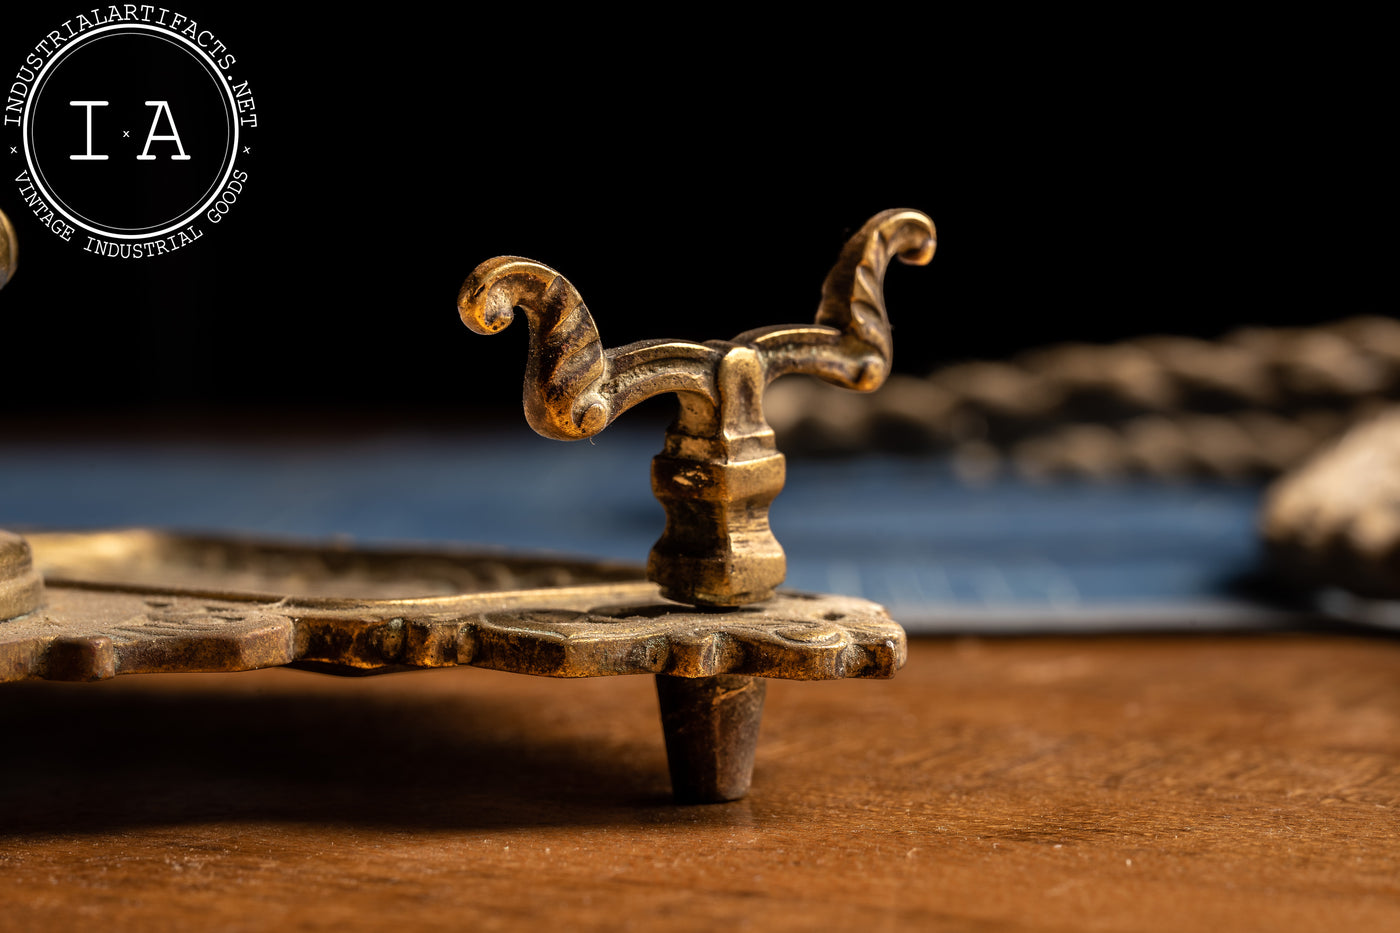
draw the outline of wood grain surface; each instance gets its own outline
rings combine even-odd
[[[282,669],[239,674],[131,676],[93,685],[28,683],[0,687],[0,929],[45,930],[97,925],[110,930],[649,928],[1048,930],[1400,930],[1400,640],[1339,632],[1260,636],[914,641],[908,666],[893,682],[770,683],[752,795],[737,804],[672,806],[651,677],[558,681],[467,668],[347,680]]]

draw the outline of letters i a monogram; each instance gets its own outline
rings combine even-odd
[[[136,159],[144,161],[156,160],[156,156],[150,154],[151,143],[157,141],[171,141],[175,143],[179,154],[170,156],[171,160],[181,161],[190,160],[190,156],[186,154],[167,101],[145,101],[146,106],[156,108],[143,151]],[[85,108],[86,118],[86,153],[69,155],[69,160],[80,161],[99,161],[109,159],[107,154],[93,154],[93,107],[108,107],[109,101],[71,100],[70,106]],[[168,135],[157,135],[162,113],[164,115],[171,131]]]

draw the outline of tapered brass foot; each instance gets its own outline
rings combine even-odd
[[[687,678],[658,675],[656,681],[674,797],[678,803],[716,803],[744,798],[750,786],[766,688],[766,679],[739,675]]]

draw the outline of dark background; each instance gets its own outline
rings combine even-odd
[[[870,215],[889,206],[920,207],[936,220],[941,244],[931,267],[893,269],[888,291],[900,371],[1071,339],[1107,340],[1160,331],[1214,336],[1240,323],[1289,324],[1392,311],[1390,144],[1381,135],[1393,112],[1381,77],[1377,23],[1314,20],[1307,23],[988,17],[957,21],[944,10],[852,9],[842,21],[719,19],[701,9],[657,8],[653,19],[555,19],[534,7],[500,13],[385,6],[372,16],[178,4],[227,43],[256,94],[260,123],[239,166],[251,173],[244,199],[204,240],[171,256],[138,261],[93,257],[38,226],[7,179],[0,196],[21,237],[20,272],[0,297],[0,341],[8,389],[0,395],[0,427],[86,418],[118,424],[145,417],[198,423],[243,416],[315,425],[310,417],[461,420],[516,411],[526,343],[523,325],[488,341],[465,330],[454,313],[456,289],[476,263],[503,252],[535,257],[567,274],[588,301],[607,346],[649,337],[716,338],[764,324],[811,319],[823,276],[846,237]],[[7,81],[35,40],[79,9],[11,10],[0,33],[0,73]],[[10,131],[0,155],[11,180],[22,166]]]

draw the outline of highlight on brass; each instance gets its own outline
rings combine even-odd
[[[567,441],[593,436],[639,401],[670,391],[679,395],[680,412],[652,466],[653,490],[667,512],[667,525],[648,560],[648,575],[669,599],[701,605],[736,606],[768,599],[785,577],[785,557],[768,524],[768,507],[784,485],[785,468],[762,410],[763,390],[782,374],[805,373],[846,388],[871,392],[884,382],[891,364],[891,335],[882,292],[885,273],[893,257],[917,266],[930,262],[936,246],[936,229],[927,215],[901,208],[874,216],[849,240],[826,279],[814,323],[763,326],[726,341],[647,340],[606,350],[581,295],[563,275],[539,262],[515,256],[501,256],[478,265],[461,288],[457,305],[463,322],[477,334],[495,334],[510,324],[519,308],[531,328],[523,399],[527,421],[541,435]]]

